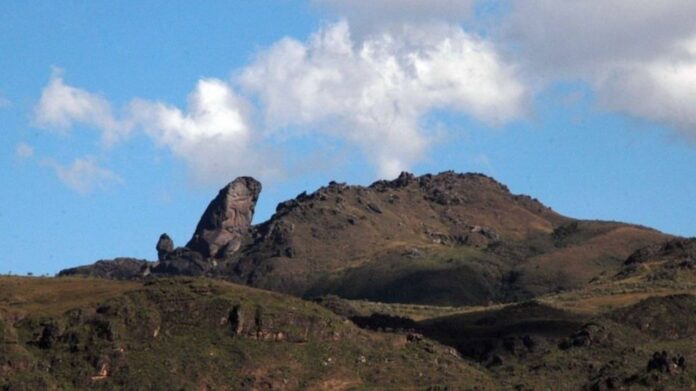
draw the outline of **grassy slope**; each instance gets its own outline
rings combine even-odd
[[[428,337],[455,348],[463,355],[484,365],[492,376],[500,380],[502,389],[538,390],[543,389],[566,390],[616,388],[646,390],[678,390],[695,389],[696,382],[696,330],[693,319],[696,312],[696,270],[687,268],[663,278],[660,260],[648,260],[649,268],[632,269],[626,277],[621,273],[598,280],[579,290],[541,296],[533,301],[492,306],[446,307],[382,303],[328,298],[322,303],[335,311],[364,319],[372,314],[385,314],[395,317],[404,317],[417,321],[411,327]],[[666,350],[671,358],[683,356],[688,364],[686,370],[679,369],[669,373],[646,370],[647,364],[653,353]],[[390,328],[388,319],[379,327]]]
[[[433,385],[455,388],[553,390],[606,389],[610,384],[631,389],[689,389],[696,386],[696,329],[692,320],[696,309],[696,270],[657,257],[621,268],[616,274],[604,276],[577,290],[544,295],[531,302],[472,307],[438,306],[329,299],[322,303],[341,315],[366,317],[378,313],[409,318],[415,331],[426,336],[422,342],[409,342],[404,333],[381,333],[358,329],[352,323],[315,304],[274,293],[218,281],[187,279],[166,279],[147,284],[84,279],[0,278],[1,350],[0,383],[13,389],[351,389],[423,389]],[[685,356],[688,367],[670,374],[645,370],[653,352],[666,350],[671,357]],[[243,326],[234,328],[229,313],[239,305]],[[56,338],[42,338],[48,326],[56,326]],[[93,380],[105,364],[109,376]],[[448,345],[457,350],[464,360],[452,352]],[[282,341],[276,341],[279,332],[283,333]]]
[[[185,279],[168,279],[142,284],[83,279],[52,279],[0,278],[0,352],[3,359],[0,365],[0,389],[185,389],[357,389],[377,387],[381,389],[417,389],[437,385],[466,389],[476,384],[479,389],[494,388],[495,382],[475,366],[466,363],[449,349],[430,341],[408,342],[404,334],[384,334],[365,331],[318,305],[281,295],[218,281]]]

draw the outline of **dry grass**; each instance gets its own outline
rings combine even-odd
[[[37,277],[33,278],[21,277],[0,277],[0,311],[21,315],[28,313],[50,316],[59,315],[72,308],[92,305],[107,299],[141,287],[143,283],[123,281],[114,281],[99,279],[73,278],[61,278]]]
[[[696,287],[686,287],[677,289],[671,288],[656,288],[651,289],[645,288],[632,290],[628,289],[618,289],[604,293],[588,291],[573,291],[560,294],[545,296],[536,300],[556,308],[584,314],[599,314],[608,312],[618,308],[629,306],[647,298],[657,296],[665,296],[677,294],[696,294]]]
[[[458,314],[470,313],[489,310],[501,309],[513,303],[497,304],[485,306],[444,306],[392,303],[387,303],[363,300],[357,300],[339,299],[346,303],[359,314],[363,316],[367,316],[371,314],[389,314],[387,315],[406,317],[418,321]]]

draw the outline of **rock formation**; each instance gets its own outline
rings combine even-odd
[[[86,276],[90,277],[123,280],[132,280],[141,278],[146,274],[151,263],[143,259],[138,259],[121,257],[110,260],[100,260],[91,265],[82,266],[61,270],[57,276]]]
[[[156,245],[156,249],[158,254],[158,258],[160,261],[164,260],[167,254],[171,253],[174,249],[174,244],[172,239],[164,232],[160,237]]]
[[[612,222],[575,220],[557,213],[531,197],[513,194],[506,186],[485,175],[447,172],[417,176],[404,172],[395,180],[382,180],[365,187],[333,182],[311,193],[303,192],[294,199],[282,202],[268,221],[251,227],[252,218],[262,185],[251,177],[239,177],[220,190],[204,212],[191,239],[185,247],[175,248],[170,237],[162,233],[156,246],[158,262],[98,264],[67,271],[61,274],[100,276],[107,278],[136,278],[176,275],[213,277],[300,296],[311,297],[333,294],[341,297],[389,302],[447,305],[469,305],[518,300],[550,292],[581,287],[601,275],[612,275],[631,266],[640,273],[639,262],[623,262],[636,250],[675,238],[647,228]],[[650,247],[631,258],[651,260],[656,258],[679,262],[674,268],[666,264],[661,270],[663,281],[681,270],[696,270],[696,245],[688,241]]]
[[[192,237],[186,247],[201,254],[207,258],[219,258],[237,251],[241,245],[243,238],[248,234],[257,200],[262,187],[258,181],[250,177],[239,177],[220,190],[216,198],[211,201],[200,220]]]

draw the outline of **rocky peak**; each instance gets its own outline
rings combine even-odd
[[[156,245],[156,249],[158,254],[158,258],[161,262],[165,258],[167,254],[171,253],[174,249],[174,244],[172,239],[165,232],[160,236]]]
[[[256,203],[262,188],[261,183],[250,177],[239,177],[220,190],[218,194],[210,203],[202,216],[192,237],[186,247],[199,253],[206,257],[218,258],[233,253],[239,249],[243,239],[248,233],[252,220]]]

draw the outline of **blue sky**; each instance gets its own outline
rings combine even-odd
[[[121,256],[155,258],[154,245],[160,233],[168,232],[179,246],[186,243],[206,205],[220,187],[241,174],[259,177],[264,185],[255,221],[267,220],[279,202],[335,180],[364,185],[407,169],[418,174],[448,170],[485,172],[508,185],[513,192],[529,194],[568,216],[634,222],[683,236],[696,236],[696,183],[693,179],[696,161],[696,6],[692,1],[636,2],[627,0],[571,2],[546,1],[339,0],[275,1],[193,3],[154,1],[86,2],[10,1],[0,11],[0,173],[6,184],[0,194],[0,272],[52,274],[65,267]]]

